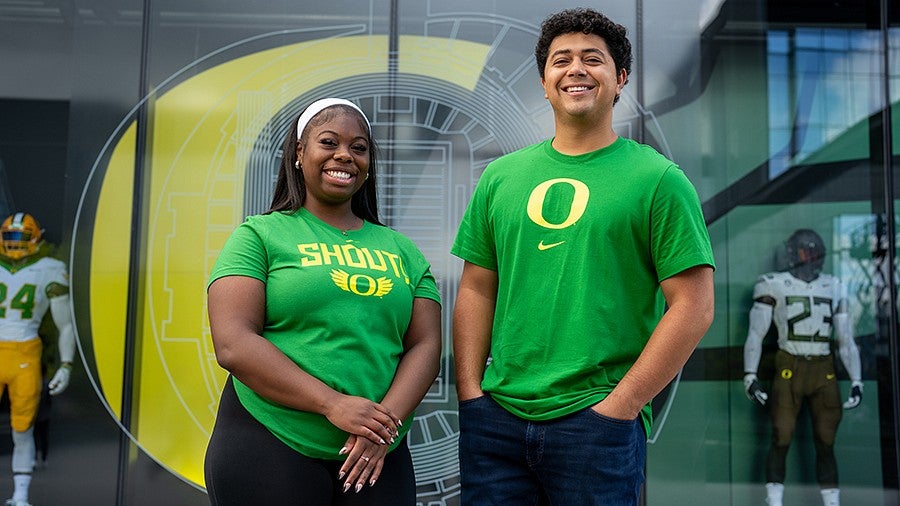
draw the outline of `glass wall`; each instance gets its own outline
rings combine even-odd
[[[887,135],[885,35],[878,12],[842,8],[806,10],[796,2],[723,2],[717,11],[700,12],[698,33],[683,34],[684,62],[674,63],[663,47],[678,46],[667,31],[645,29],[645,66],[653,68],[657,62],[676,67],[656,90],[647,85],[644,106],[657,112],[674,159],[689,171],[702,196],[717,255],[717,318],[681,377],[680,389],[665,421],[657,418],[657,442],[652,448],[648,474],[647,503],[687,504],[700,495],[711,504],[761,504],[765,501],[771,427],[769,411],[748,401],[741,380],[746,367],[743,349],[760,274],[789,270],[790,257],[783,244],[796,229],[812,229],[822,237],[827,253],[823,270],[844,284],[852,330],[860,354],[863,400],[857,408],[844,410],[834,443],[842,500],[847,504],[896,504],[896,397],[894,292],[884,243],[894,234],[885,217],[894,215],[885,202],[885,186],[890,176],[884,152]],[[821,504],[811,408],[804,406],[798,418],[786,464],[785,504]],[[774,364],[779,336],[774,327],[765,338],[758,374],[764,389],[770,388],[773,376],[792,373]],[[814,309],[801,313],[799,304],[789,323],[791,330],[822,319]],[[849,395],[851,381],[841,359],[836,364],[842,397]],[[650,25],[664,2],[644,2],[645,27]],[[815,330],[826,337],[833,332],[828,324]],[[667,23],[670,18],[661,15],[656,22]]]
[[[204,2],[146,1],[22,2],[0,0],[0,53],[6,69],[0,82],[0,215],[22,209],[35,215],[69,267],[80,354],[69,390],[51,402],[47,466],[36,469],[31,493],[34,504],[59,504],[74,496],[99,504],[207,504],[201,465],[226,373],[215,362],[206,318],[205,283],[224,239],[245,216],[263,211],[269,202],[280,155],[281,135],[303,104],[324,96],[346,96],[366,110],[384,153],[379,195],[384,221],[415,240],[431,263],[444,303],[442,371],[422,405],[409,436],[421,505],[458,504],[457,423],[449,323],[462,263],[448,253],[463,210],[484,167],[497,156],[553,136],[552,116],[540,85],[532,53],[541,20],[551,12],[580,2],[372,0],[368,2]],[[636,63],[613,118],[618,134],[650,144],[681,166],[699,191],[716,255],[716,321],[682,372],[655,401],[644,504],[758,504],[764,502],[771,425],[767,409],[751,403],[744,392],[744,349],[756,283],[762,274],[790,270],[785,241],[796,229],[812,229],[822,238],[827,254],[823,271],[844,286],[854,341],[859,349],[863,395],[861,405],[843,412],[834,444],[844,504],[898,504],[898,368],[895,261],[894,105],[900,93],[900,21],[888,0],[851,8],[832,2],[725,0],[636,0],[595,6],[629,28]],[[820,504],[811,414],[804,406],[786,459],[785,504]],[[771,389],[779,337],[773,327],[765,337],[757,374],[764,389]],[[851,379],[833,347],[842,400],[850,393]],[[833,331],[829,312],[815,335],[828,342]],[[12,478],[0,471],[0,497],[12,491]],[[799,330],[819,313],[792,314]]]

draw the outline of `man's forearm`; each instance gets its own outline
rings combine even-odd
[[[489,353],[496,301],[496,273],[467,263],[461,280],[453,315],[453,345],[458,397],[461,401],[482,395],[481,383]]]
[[[707,268],[695,268],[663,282],[663,291],[669,304],[668,309],[653,332],[646,346],[632,367],[606,399],[598,405],[598,412],[619,419],[634,419],[645,404],[650,402],[676,375],[686,362],[711,324],[714,310],[714,300],[712,278],[712,270]]]

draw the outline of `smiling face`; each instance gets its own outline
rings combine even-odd
[[[304,137],[297,145],[297,155],[304,178],[306,190],[305,206],[309,208],[350,206],[351,197],[365,184],[368,172],[370,159],[368,134],[360,116],[342,108],[330,108],[318,114],[330,115],[319,125],[315,117],[304,130]]]
[[[541,82],[556,117],[558,121],[575,120],[588,120],[592,122],[611,122],[612,107],[627,79],[626,70],[616,71],[615,63],[604,39],[597,35],[575,32],[557,36],[550,45]]]

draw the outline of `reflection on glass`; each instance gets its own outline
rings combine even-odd
[[[795,165],[864,158],[868,156],[867,132],[869,116],[880,109],[879,80],[882,66],[878,32],[869,30],[822,28],[797,28],[789,30],[772,30],[767,33],[770,156],[769,177],[774,179]]]

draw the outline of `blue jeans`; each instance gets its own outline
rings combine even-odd
[[[605,417],[588,408],[560,418],[541,422],[531,422],[512,415],[487,395],[461,402],[459,406],[460,441],[461,501],[462,505],[548,505],[577,506],[592,505],[615,506],[638,505],[646,457],[646,437],[640,420],[624,421]]]

